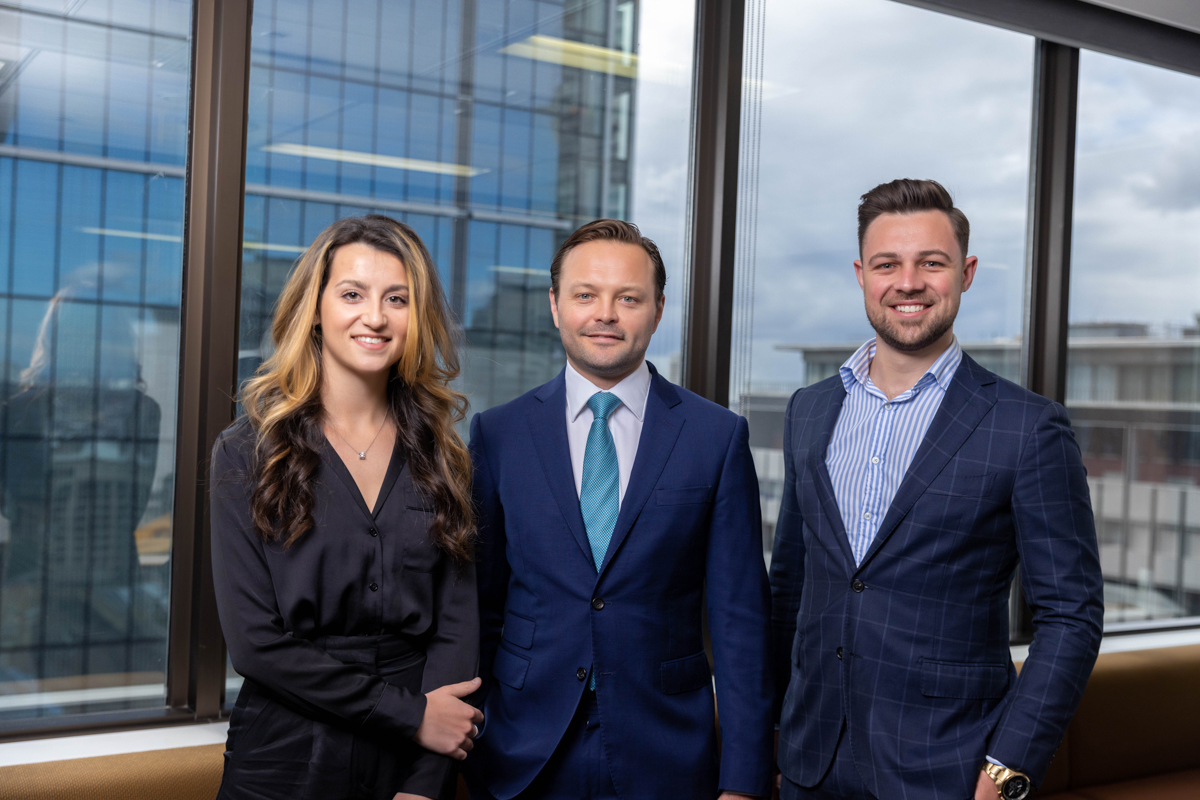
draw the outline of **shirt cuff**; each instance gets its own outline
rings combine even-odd
[[[1010,769],[1006,765],[995,759],[990,756],[986,756],[986,759],[989,763],[1000,766],[1005,769]]]
[[[363,723],[363,729],[377,733],[398,735],[410,740],[414,737],[423,720],[427,702],[425,695],[403,690],[391,684],[383,683],[383,690],[375,706]]]

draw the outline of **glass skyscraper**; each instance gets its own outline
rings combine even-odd
[[[173,0],[42,1],[0,7],[0,344],[4,401],[0,427],[0,719],[163,705],[166,667],[191,54],[192,3]],[[275,300],[296,258],[324,227],[342,216],[381,212],[407,222],[422,236],[434,258],[464,334],[462,389],[477,412],[552,379],[565,362],[547,300],[550,260],[558,246],[579,224],[603,216],[629,218],[638,199],[639,93],[648,85],[647,165],[639,173],[653,188],[638,209],[676,271],[682,262],[690,85],[690,3],[653,3],[651,13],[678,19],[642,34],[642,3],[625,0],[258,0],[253,9],[238,365],[239,381],[251,375],[272,348],[269,331]],[[678,372],[680,297],[674,294],[659,342],[660,369]],[[639,64],[643,42],[650,41],[650,64]]]
[[[508,400],[554,376],[564,361],[546,298],[551,256],[568,234],[582,223],[603,216],[625,217],[631,201],[630,179],[635,118],[637,7],[627,0],[573,3],[518,0],[326,3],[275,0],[254,6],[242,293],[241,370],[246,377],[264,356],[273,303],[297,253],[334,219],[370,211],[391,215],[411,225],[424,239],[440,269],[452,306],[464,324],[467,346],[462,387],[477,410]]]
[[[4,401],[0,428],[0,719],[85,708],[161,704],[165,668],[175,424],[190,53],[190,3],[98,3],[30,3],[0,9],[0,345]]]

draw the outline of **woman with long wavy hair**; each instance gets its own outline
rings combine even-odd
[[[478,635],[474,569],[470,559],[474,528],[468,453],[454,425],[463,418],[466,400],[449,386],[459,371],[449,313],[432,259],[414,230],[385,216],[341,219],[322,232],[300,258],[278,301],[272,328],[275,350],[241,392],[244,415],[219,437],[213,452],[211,505],[213,566],[221,622],[234,668],[246,678],[232,714],[220,798],[380,798],[438,798],[451,782],[452,759],[464,759],[483,716],[461,699],[475,691]]]

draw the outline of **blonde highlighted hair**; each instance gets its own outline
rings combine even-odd
[[[431,534],[435,544],[460,561],[469,559],[475,523],[470,492],[470,458],[455,425],[465,417],[466,399],[449,385],[459,372],[455,332],[438,273],[422,241],[409,226],[379,214],[339,220],[323,231],[300,257],[279,298],[271,328],[276,350],[241,389],[241,403],[257,436],[255,482],[251,498],[252,517],[260,535],[267,541],[280,541],[288,548],[312,526],[312,480],[320,464],[319,453],[324,439],[320,391],[323,383],[321,329],[316,323],[319,302],[327,284],[334,255],[339,247],[359,242],[397,257],[405,267],[409,289],[408,330],[403,354],[391,371],[386,397],[415,484],[431,501],[434,511]]]

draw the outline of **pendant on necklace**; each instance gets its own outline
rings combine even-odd
[[[359,451],[358,456],[360,460],[365,460],[366,458],[366,453],[364,452],[360,452]]]

